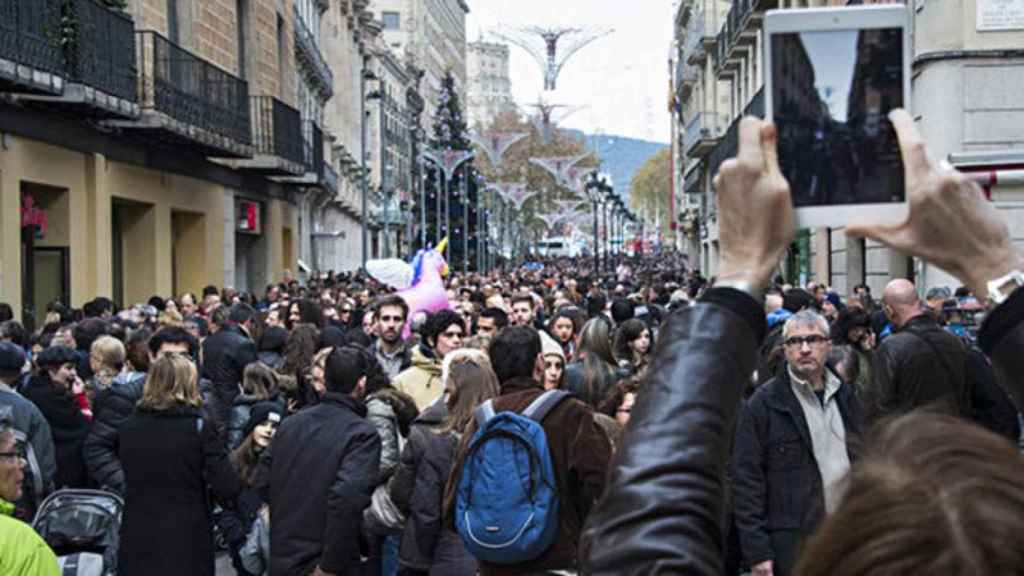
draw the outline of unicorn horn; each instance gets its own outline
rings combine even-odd
[[[444,254],[449,240],[448,236],[446,236],[435,246],[434,250],[442,254]]]

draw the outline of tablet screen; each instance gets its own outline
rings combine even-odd
[[[776,33],[771,36],[773,119],[778,128],[780,166],[791,187],[795,206],[799,207],[900,202],[904,201],[903,168],[895,133],[887,116],[890,110],[903,106],[903,31],[899,28]]]

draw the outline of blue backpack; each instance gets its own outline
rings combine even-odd
[[[516,564],[537,558],[549,549],[557,536],[559,524],[559,499],[555,474],[545,432],[540,424],[549,411],[570,394],[561,390],[551,390],[542,394],[520,414],[512,412],[495,413],[493,401],[489,400],[476,409],[475,417],[478,428],[468,447],[456,495],[456,528],[467,550],[479,560],[496,564]]]

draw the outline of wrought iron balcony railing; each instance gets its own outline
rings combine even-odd
[[[0,91],[21,91],[60,94],[63,89],[64,56],[61,47],[61,24],[62,0],[1,0],[0,5]]]
[[[66,7],[66,37],[64,46],[68,69],[68,80],[99,90],[108,95],[133,103],[138,101],[137,77],[134,23],[130,17],[100,5],[94,0],[71,0]]]
[[[236,155],[249,156],[252,139],[248,86],[245,81],[223,70],[176,45],[155,31],[141,31],[137,33],[137,47],[140,70],[140,104],[143,112],[156,112],[167,116],[174,125],[169,127],[173,131],[227,152],[240,145],[245,151],[236,151]],[[224,138],[231,142],[214,142]]]
[[[311,72],[310,76],[323,99],[329,99],[333,94],[333,72],[324,59],[314,35],[309,29],[304,19],[299,12],[297,4],[293,4],[294,12],[295,46],[297,60]]]
[[[750,115],[763,118],[765,114],[765,106],[763,86],[751,99],[744,109],[742,114],[734,119],[720,142],[709,155],[709,175],[717,174],[718,169],[725,160],[736,155],[738,144],[738,130],[740,119],[744,116]]]
[[[315,174],[317,183],[323,182],[325,164],[324,159],[323,142],[324,142],[322,129],[313,121],[308,120],[303,123],[303,162],[306,167],[307,173]]]
[[[300,165],[304,164],[304,146],[301,116],[298,110],[271,96],[254,96],[250,99],[253,129],[254,153],[264,155],[275,156]]]

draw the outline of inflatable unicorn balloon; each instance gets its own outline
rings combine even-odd
[[[443,255],[448,242],[447,236],[433,248],[420,250],[415,256],[411,264],[398,259],[371,260],[367,262],[367,272],[375,279],[398,290],[397,294],[408,304],[409,312],[403,332],[403,338],[408,338],[411,332],[410,328],[412,319],[418,313],[423,312],[429,314],[439,310],[451,308],[447,295],[443,279],[448,273],[448,267]]]

